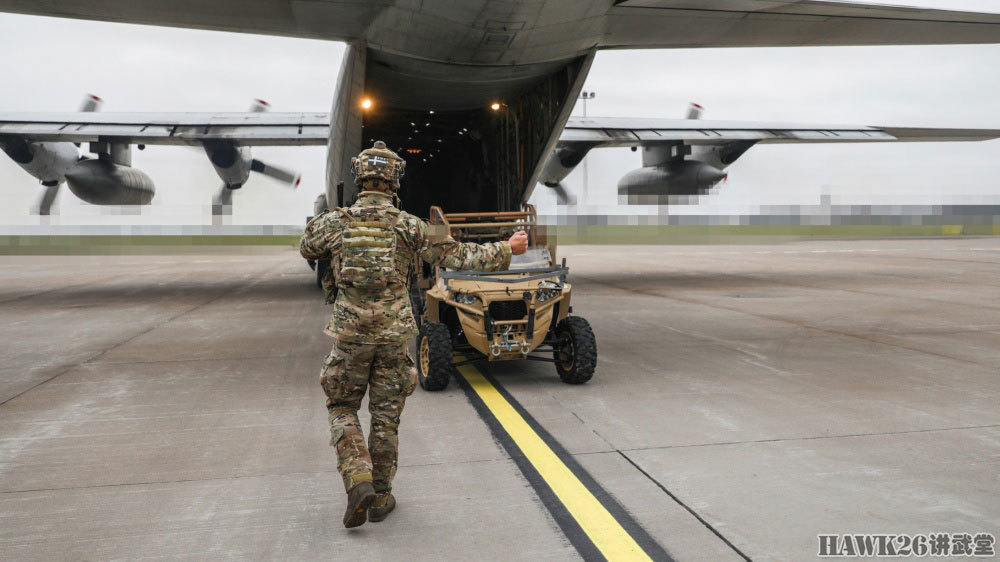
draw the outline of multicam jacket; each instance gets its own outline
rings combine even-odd
[[[397,237],[395,261],[400,280],[407,280],[417,257],[431,264],[455,270],[500,271],[508,269],[511,257],[511,248],[507,242],[484,244],[460,243],[445,234],[432,235],[426,222],[408,213],[396,210],[389,194],[377,191],[363,191],[352,208],[364,207],[384,209],[384,218],[391,223],[399,213],[395,226]],[[324,332],[339,340],[359,343],[380,344],[401,342],[417,335],[417,330],[411,309],[407,285],[393,281],[386,288],[378,290],[365,290],[347,287],[340,288],[334,305],[334,312]],[[340,211],[335,210],[323,213],[313,218],[307,225],[300,241],[300,253],[307,259],[330,259],[335,272],[343,243],[343,233],[346,227]]]

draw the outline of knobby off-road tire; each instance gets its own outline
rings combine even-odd
[[[424,322],[421,327],[417,343],[418,367],[418,381],[423,390],[432,391],[444,390],[448,385],[450,379],[452,367],[452,352],[451,335],[448,329],[444,324],[432,322]]]
[[[559,323],[556,329],[557,344],[554,356],[557,371],[562,381],[568,384],[582,384],[587,382],[593,377],[596,366],[597,356],[596,338],[587,320],[577,316],[569,316]]]

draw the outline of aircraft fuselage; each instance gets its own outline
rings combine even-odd
[[[338,182],[344,182],[348,200],[353,193],[353,180],[349,175],[351,157],[376,140],[383,140],[409,162],[400,193],[405,209],[424,217],[431,205],[440,205],[449,212],[500,211],[517,209],[536,181],[546,156],[551,152],[576,100],[593,58],[593,52],[561,61],[520,65],[466,65],[438,62],[379,51],[363,44],[350,44],[345,55],[332,108],[327,173],[327,199],[334,204]]]

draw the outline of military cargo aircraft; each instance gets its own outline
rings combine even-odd
[[[287,175],[250,157],[250,147],[266,145],[327,145],[326,200],[336,200],[338,185],[347,184],[342,197],[351,198],[350,158],[375,139],[384,140],[410,161],[401,191],[404,208],[425,217],[431,205],[447,202],[449,212],[516,211],[540,183],[568,199],[561,182],[592,148],[624,145],[643,152],[643,167],[623,176],[618,195],[629,203],[661,202],[672,195],[701,195],[726,177],[726,168],[757,143],[905,142],[973,141],[1000,138],[1000,130],[978,130],[631,118],[570,117],[596,52],[603,49],[946,44],[1000,43],[1000,15],[821,0],[481,0],[454,1],[220,0],[200,3],[111,0],[70,0],[56,3],[21,0],[0,0],[0,11],[16,13],[344,41],[348,44],[330,113],[146,113],[0,114],[0,147],[47,188],[39,209],[64,180],[92,202],[103,204],[145,204],[153,197],[153,180],[131,166],[131,147],[158,144],[202,146],[225,186],[216,201],[222,203],[256,171],[287,179]],[[95,158],[81,157],[72,143],[86,143]]]

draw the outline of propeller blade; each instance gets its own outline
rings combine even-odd
[[[693,120],[699,120],[703,115],[705,110],[703,106],[692,102],[689,107],[686,119]]]
[[[253,100],[250,106],[249,111],[253,113],[259,113],[266,112],[270,110],[270,103],[262,99],[257,98]]]
[[[564,184],[562,182],[549,187],[555,191],[558,205],[571,205],[576,203],[576,199],[574,195],[568,192]]]
[[[86,94],[83,99],[79,108],[78,112],[95,112],[99,111],[104,102],[102,98],[93,94]],[[80,148],[81,143],[75,141],[74,145]]]
[[[287,184],[293,189],[297,188],[301,180],[301,174],[278,167],[266,164],[259,160],[253,159],[251,163],[251,170],[276,180]]]
[[[58,194],[61,184],[60,182],[53,185],[48,185],[39,200],[35,210],[37,215],[50,215],[51,208]]]
[[[212,211],[213,216],[232,215],[232,204],[233,190],[224,184],[217,195],[213,198]]]
[[[104,102],[103,99],[98,96],[91,94],[87,94],[84,98],[79,109],[80,112],[95,112],[99,111]]]

